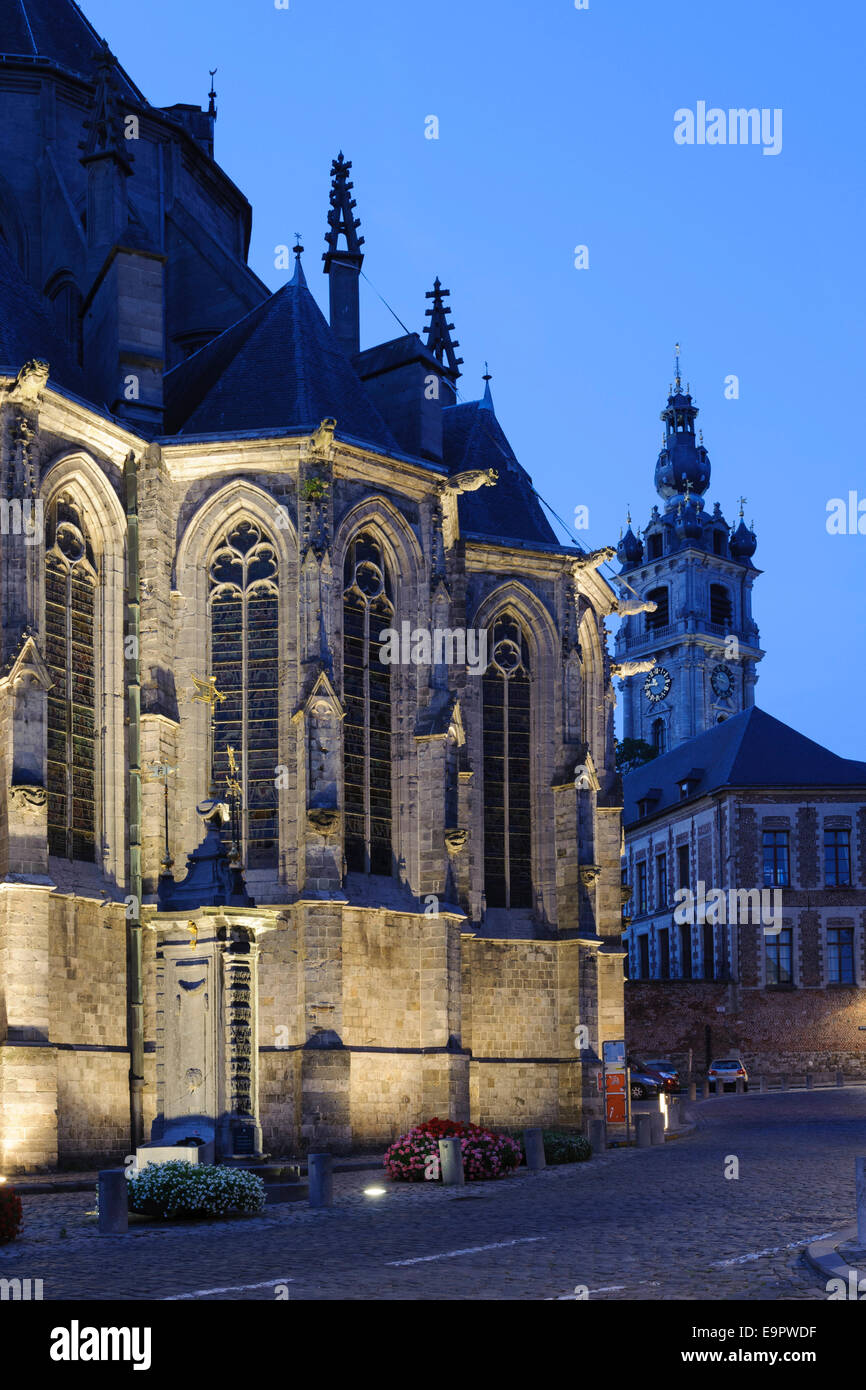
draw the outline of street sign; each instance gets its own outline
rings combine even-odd
[[[626,1065],[626,1049],[624,1040],[613,1040],[602,1043],[602,1053],[604,1065],[607,1070],[624,1070]]]

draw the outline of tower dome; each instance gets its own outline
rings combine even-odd
[[[754,531],[746,525],[743,519],[741,510],[739,524],[730,539],[730,550],[733,557],[740,559],[751,559],[755,552],[757,545],[757,541]]]
[[[702,442],[698,443],[695,434],[695,421],[699,412],[688,390],[683,391],[680,372],[679,347],[677,343],[676,354],[676,377],[665,407],[660,416],[665,428],[665,438],[655,467],[655,485],[659,494],[666,500],[684,493],[688,485],[692,494],[701,495],[707,490],[710,480],[710,463],[708,454]]]
[[[627,529],[625,535],[621,536],[617,549],[617,556],[621,564],[626,567],[640,563],[643,558],[644,550],[643,544],[634,533],[631,526],[631,518],[630,513],[627,517]]]

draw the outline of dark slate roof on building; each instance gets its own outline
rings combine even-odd
[[[292,430],[311,433],[327,417],[337,419],[336,434],[390,452],[398,447],[382,418],[366,394],[362,382],[339,345],[301,274],[168,374],[165,379],[166,434],[193,435]]]
[[[460,495],[458,501],[461,534],[500,541],[560,545],[533,491],[530,477],[520,465],[496,417],[488,388],[482,400],[446,407],[443,411],[443,443],[444,457],[450,475],[473,469],[495,469],[499,476],[495,485]]]
[[[13,57],[42,58],[89,79],[94,76],[101,39],[74,0],[0,0],[0,54]],[[127,81],[132,92],[140,99],[141,94],[122,69],[118,69],[121,77]]]
[[[0,372],[14,376],[27,361],[37,359],[49,362],[49,384],[56,384],[86,399],[89,395],[83,374],[74,359],[73,353],[58,331],[42,299],[27,281],[4,241],[0,237]]]
[[[866,799],[866,763],[838,756],[757,707],[751,707],[635,770],[624,778],[624,821],[627,826],[639,820],[639,803],[646,798],[654,798],[648,808],[651,817],[680,803],[680,783],[693,776],[689,800],[726,788],[782,788],[837,787],[861,790]]]

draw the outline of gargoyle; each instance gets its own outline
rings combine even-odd
[[[620,598],[615,605],[615,612],[621,616],[625,616],[647,612],[656,612],[658,605],[655,601],[645,601],[638,598]]]
[[[483,486],[493,486],[497,483],[499,475],[496,469],[475,469],[461,472],[444,481],[442,485],[442,490],[460,494],[477,490]]]
[[[579,570],[591,568],[596,569],[602,564],[612,560],[616,554],[616,548],[612,546],[605,546],[574,559],[574,569]]]
[[[32,359],[24,364],[20,369],[14,382],[9,388],[9,394],[15,400],[24,404],[35,404],[47,382],[49,373],[49,363],[38,359]]]
[[[622,678],[635,675],[645,674],[652,670],[658,661],[656,655],[638,660],[626,661],[619,663],[615,662],[611,663],[611,676]]]

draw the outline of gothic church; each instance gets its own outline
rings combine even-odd
[[[298,246],[292,279],[272,295],[246,265],[252,209],[214,160],[215,105],[152,107],[71,0],[0,0],[0,115],[6,149],[0,181],[0,605],[0,1170],[100,1162],[150,1138],[210,1126],[222,1155],[381,1143],[433,1113],[494,1124],[577,1123],[592,1107],[601,1041],[622,1036],[621,797],[614,770],[611,673],[604,628],[618,601],[598,567],[613,554],[559,543],[497,417],[488,380],[481,400],[464,401],[445,289],[434,283],[425,332],[362,348],[358,294],[363,252],[348,160],[334,159],[324,225],[329,322],[309,290]],[[484,634],[481,671],[444,649],[427,661],[382,662],[381,633]]]

